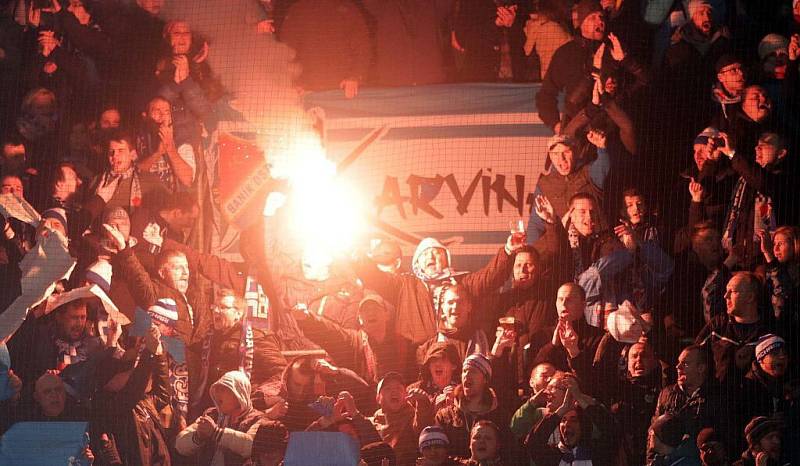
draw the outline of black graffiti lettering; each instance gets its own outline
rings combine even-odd
[[[481,177],[482,185],[483,203],[483,207],[484,215],[488,217],[490,210],[491,186],[491,176],[485,175]]]
[[[504,204],[507,202],[512,205],[517,212],[522,215],[524,207],[525,198],[524,197],[524,176],[520,175],[515,176],[516,197],[514,196],[506,189],[505,185],[506,175],[496,175],[495,181],[492,183],[491,188],[496,194],[497,200],[497,206],[498,212],[502,213]]]
[[[431,205],[441,192],[443,185],[447,185],[456,202],[456,210],[460,215],[465,216],[480,182],[483,212],[485,216],[490,216],[493,194],[496,198],[497,211],[502,213],[505,204],[509,204],[520,215],[531,211],[534,201],[532,193],[525,193],[525,175],[514,175],[513,195],[506,187],[507,175],[492,175],[491,169],[479,169],[463,193],[453,173],[443,176],[428,177],[412,174],[406,180],[409,196],[402,195],[397,177],[389,176],[385,177],[382,193],[373,200],[379,217],[386,207],[394,206],[403,220],[407,218],[405,203],[410,204],[412,215],[418,215],[423,212],[439,220],[445,216]]]
[[[463,217],[468,211],[468,207],[476,189],[479,181],[481,180],[483,170],[481,169],[476,174],[465,192],[462,194],[454,175],[452,174],[447,175],[444,179],[457,202],[457,210]]]
[[[381,195],[376,197],[374,202],[375,202],[377,209],[377,215],[380,216],[384,208],[393,204],[398,210],[398,212],[403,219],[406,219],[406,213],[403,203],[409,201],[409,197],[402,196],[400,192],[399,182],[397,177],[387,176],[385,180]]]
[[[433,208],[430,204],[438,195],[444,182],[444,178],[438,175],[434,178],[428,177],[424,177],[411,174],[407,180],[411,197],[412,212],[417,215],[419,209],[438,219],[443,219],[444,217],[440,212]]]

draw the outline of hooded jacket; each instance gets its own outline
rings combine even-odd
[[[609,466],[615,464],[614,458],[616,442],[616,438],[614,434],[614,420],[606,408],[598,404],[588,406],[583,412],[584,414],[581,424],[583,430],[580,442],[574,452],[575,465],[590,459],[593,466]],[[553,431],[557,429],[562,418],[557,413],[546,415],[529,434],[525,441],[525,445],[531,458],[536,462],[537,466],[559,466],[563,454],[559,447],[547,444],[548,440]],[[598,430],[599,435],[591,435],[591,426]]]
[[[466,401],[463,394],[463,390],[460,385],[456,390],[456,396],[452,404],[440,409],[436,414],[435,419],[436,425],[440,426],[447,436],[450,442],[449,450],[451,455],[459,457],[469,457],[470,432],[475,423],[481,420],[490,420],[501,428],[501,445],[513,445],[512,437],[508,429],[509,417],[499,409],[498,400],[493,389],[487,387],[488,398],[485,394],[480,411],[468,411],[465,405]]]
[[[395,275],[380,271],[372,261],[362,261],[355,264],[357,274],[363,281],[366,287],[374,290],[396,308],[392,321],[397,322],[395,331],[399,336],[408,340],[417,346],[436,334],[437,321],[431,289],[435,284],[436,277],[427,277],[414,274]],[[514,262],[502,247],[492,260],[480,270],[460,276],[457,279],[470,295],[478,299],[501,287],[510,274]],[[421,242],[414,255],[414,268],[416,269],[416,258],[428,247],[438,247],[447,250],[442,244],[432,238],[427,238]],[[437,277],[443,279],[449,278],[455,281],[456,277],[449,268],[450,275]],[[447,251],[448,267],[450,264],[450,255]],[[431,278],[426,283],[425,278]]]
[[[226,330],[209,332],[202,344],[197,346],[192,350],[202,354],[202,371],[198,378],[199,381],[192,404],[192,409],[196,410],[198,415],[213,404],[207,389],[200,393],[203,387],[207,387],[227,372],[238,370],[241,364],[240,347],[241,341],[242,323],[238,322]],[[253,360],[251,378],[251,384],[253,388],[253,396],[272,385],[277,384],[287,362],[280,351],[280,344],[275,335],[253,327]]]
[[[449,359],[453,367],[453,372],[448,386],[452,388],[456,386],[460,383],[460,374],[459,369],[462,365],[462,360],[458,357],[457,348],[449,342],[436,342],[427,347],[422,364],[420,368],[418,380],[407,387],[409,390],[415,388],[421,389],[427,393],[431,401],[435,406],[438,397],[444,393],[445,387],[437,387],[433,382],[430,372],[429,366],[434,359],[441,358]]]
[[[203,415],[212,418],[218,426],[218,430],[211,439],[201,440],[196,434],[198,423],[194,423],[179,433],[176,439],[176,450],[184,456],[197,455],[197,464],[212,466],[236,466],[249,465],[253,440],[263,413],[253,408],[250,398],[250,382],[245,373],[238,371],[232,371],[223,375],[218,381],[211,385],[210,391],[216,407],[208,409]],[[237,398],[242,412],[234,418],[221,412],[219,408],[219,401],[215,394],[220,387],[229,390]]]

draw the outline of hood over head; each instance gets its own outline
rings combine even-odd
[[[419,244],[415,250],[412,260],[412,268],[414,275],[424,281],[429,280],[434,280],[448,277],[453,272],[451,268],[452,264],[450,252],[445,245],[435,238],[429,237],[425,237]],[[447,266],[440,276],[432,277],[427,276],[419,267],[417,262],[420,255],[426,250],[432,248],[437,248],[445,250],[447,261]]]
[[[231,391],[238,400],[243,412],[252,408],[252,404],[250,396],[251,390],[251,385],[250,381],[245,373],[240,371],[229,371],[223,375],[220,379],[213,383],[210,388],[210,395],[215,404],[218,408],[218,402],[215,396],[217,387],[224,387]]]

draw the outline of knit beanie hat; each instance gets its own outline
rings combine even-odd
[[[427,447],[439,445],[448,446],[449,444],[449,439],[440,426],[428,426],[423,429],[419,437],[419,449],[421,450]]]
[[[556,145],[561,144],[571,147],[573,147],[574,143],[572,139],[565,135],[556,134],[549,139],[547,143],[547,152],[549,153]]]
[[[762,416],[755,416],[746,426],[744,432],[746,440],[751,447],[757,444],[765,436],[769,433],[781,429],[784,425],[778,420]]]
[[[674,448],[680,445],[686,430],[681,419],[678,417],[668,414],[664,414],[655,419],[651,425],[651,428],[658,439],[663,443]]]
[[[720,131],[713,127],[707,127],[696,136],[693,142],[695,144],[706,144],[708,139],[713,139],[720,138]]]
[[[385,374],[377,384],[377,393],[380,393],[384,386],[391,381],[396,381],[400,383],[405,386],[404,380],[401,374],[395,371],[390,371]]]
[[[464,361],[462,366],[462,370],[466,370],[469,368],[473,368],[479,371],[483,374],[487,381],[491,379],[492,373],[492,368],[489,359],[485,356],[479,353],[475,353],[468,356]]]
[[[707,0],[690,0],[687,6],[688,19],[690,19],[703,8],[714,8]]]
[[[724,54],[718,58],[718,59],[715,63],[715,72],[718,73],[724,68],[731,65],[736,64],[742,64],[742,60],[732,54]]]
[[[104,292],[108,294],[110,290],[110,285],[112,278],[112,265],[106,260],[98,260],[88,267],[85,274],[85,280],[100,287]]]
[[[698,433],[696,441],[696,445],[698,449],[702,449],[703,445],[709,442],[719,441],[718,435],[714,429],[709,427],[704,428]]]
[[[54,219],[60,222],[64,226],[65,230],[68,230],[68,225],[66,211],[62,208],[51,208],[44,211],[41,216],[42,220],[49,218]]]
[[[776,335],[770,334],[761,337],[755,348],[756,361],[760,364],[766,356],[773,352],[784,348],[786,343],[784,339]]]
[[[760,59],[763,60],[771,54],[781,52],[788,55],[788,50],[789,40],[785,37],[779,34],[773,33],[765,35],[758,45],[758,54]]]
[[[576,5],[575,9],[577,18],[577,24],[579,28],[587,17],[593,13],[598,12],[603,12],[602,8],[598,0],[582,0]]]

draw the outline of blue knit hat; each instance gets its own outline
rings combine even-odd
[[[62,208],[51,208],[44,211],[41,216],[42,220],[49,218],[54,219],[58,221],[64,226],[65,230],[68,230],[68,225],[66,211]]]

